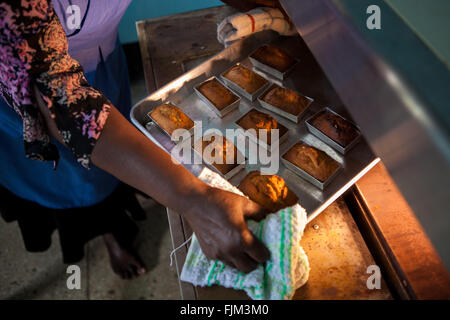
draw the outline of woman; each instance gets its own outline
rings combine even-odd
[[[183,167],[172,162],[170,156],[141,134],[127,120],[130,107],[130,96],[126,65],[117,36],[117,29],[120,19],[131,0],[29,0],[0,2],[0,91],[3,97],[0,101],[0,212],[6,221],[18,221],[27,251],[44,251],[51,245],[51,232],[58,230],[65,263],[74,263],[83,258],[83,245],[94,237],[102,235],[110,256],[112,268],[121,278],[131,278],[146,272],[145,266],[131,247],[137,228],[124,210],[139,213],[140,209],[130,190],[118,181],[123,181],[183,215],[196,234],[203,251],[209,258],[218,259],[245,272],[250,271],[270,257],[268,251],[247,228],[245,218],[260,219],[266,214],[261,207],[249,199],[211,187],[196,178]]]

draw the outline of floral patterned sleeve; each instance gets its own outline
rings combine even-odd
[[[45,125],[44,119],[36,104],[32,84],[35,83],[54,120],[65,143],[69,147],[79,163],[88,168],[92,150],[102,131],[112,105],[100,92],[89,85],[84,76],[81,65],[69,56],[67,38],[55,12],[52,7],[50,0],[13,0],[0,2],[0,92],[8,104],[22,117],[25,151],[26,157],[47,161],[52,160],[57,161],[59,157],[57,148],[51,141]]]

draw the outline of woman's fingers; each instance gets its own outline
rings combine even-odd
[[[208,194],[206,207],[209,208],[208,215],[201,214],[185,216],[188,220],[196,235],[203,252],[208,259],[217,259],[222,261],[229,266],[234,267],[246,273],[255,269],[259,263],[263,263],[270,258],[270,253],[263,243],[254,236],[248,228],[244,218],[248,218],[259,220],[265,217],[267,213],[261,206],[245,197],[226,191],[214,188],[211,188]]]
[[[258,263],[263,263],[270,259],[270,252],[267,248],[257,237],[253,235],[250,230],[246,229],[243,233],[242,237],[243,241],[243,249],[247,255],[253,259]]]
[[[223,256],[218,256],[218,260],[222,261],[224,263],[228,266],[233,268],[237,268],[233,261],[232,260],[227,258]]]
[[[247,203],[244,212],[244,217],[246,220],[249,219],[257,221],[259,221],[265,218],[270,212],[266,209],[265,209],[261,206],[255,202],[247,199]]]
[[[234,255],[232,261],[236,267],[238,269],[245,273],[248,273],[254,270],[257,266],[257,262],[250,258],[245,252],[241,252]]]

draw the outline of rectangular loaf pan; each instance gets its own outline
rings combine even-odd
[[[308,131],[310,132],[324,142],[329,145],[342,154],[345,154],[357,144],[361,137],[361,133],[357,125],[354,124],[329,108],[326,107],[313,115],[305,121]],[[357,137],[345,147],[342,146],[338,143],[326,135],[314,126],[311,123],[313,119],[321,113],[327,111],[332,113],[347,121],[350,125],[354,126],[358,133]]]
[[[283,117],[296,123],[299,123],[301,118],[308,109],[311,104],[314,100],[311,98],[307,96],[303,95],[296,91],[291,89],[293,91],[299,95],[306,98],[309,102],[307,106],[302,112],[297,115],[292,114],[282,110],[279,108],[262,100],[262,99],[270,90],[276,86],[276,85],[273,84],[258,97],[258,101],[262,107],[279,115]]]
[[[280,80],[283,80],[288,77],[289,73],[295,68],[298,63],[298,59],[294,59],[294,63],[293,64],[289,69],[284,72],[282,72],[270,66],[265,64],[254,58],[251,56],[259,49],[257,49],[248,57],[250,61],[253,65],[256,68]]]
[[[248,137],[255,143],[270,151],[271,149],[271,145],[270,145],[261,139],[260,139],[256,136],[252,134],[249,134]],[[289,134],[289,130],[286,126],[282,126],[286,128],[286,132],[281,136],[278,137],[278,142],[280,146],[283,142],[287,140]],[[247,130],[241,127],[238,123],[238,122],[254,109],[251,109],[240,117],[240,118],[235,121],[235,124],[246,133]],[[271,143],[275,143],[272,140]]]
[[[194,145],[195,142],[193,141],[191,146],[193,151],[196,153],[209,168],[218,173],[226,179],[229,180],[244,168],[245,168],[247,160],[245,157],[243,162],[239,164],[235,167],[225,174],[224,174],[217,169],[212,163],[203,158],[203,155],[197,151]],[[238,153],[239,153],[243,156],[241,152],[236,148]]]
[[[200,86],[204,83],[213,79],[214,79],[226,87],[217,77],[214,76],[210,78],[199,84],[194,87],[194,90],[201,100],[207,104],[209,108],[211,108],[219,117],[223,117],[224,116],[239,106],[241,99],[241,98],[232,91],[230,90],[232,94],[234,94],[238,99],[234,102],[227,106],[221,110],[217,109],[215,105],[205,96],[203,95],[199,89]]]
[[[172,141],[176,143],[180,142],[173,139],[171,135],[165,130],[161,127],[160,128],[159,124],[152,118],[151,113],[152,112],[148,112],[147,115],[153,125],[158,128],[168,136],[169,136]],[[191,137],[193,135],[195,126],[195,122],[194,125],[191,129],[188,130],[188,131]],[[162,104],[170,104],[177,107],[178,108],[183,111],[182,108],[181,108],[175,104],[169,101]],[[148,123],[147,123],[146,126],[150,124]],[[186,115],[186,116],[190,117],[187,115]]]
[[[329,183],[335,178],[342,169],[342,166],[339,162],[339,166],[333,174],[332,173],[328,179],[323,182],[317,179],[304,170],[298,167],[289,161],[283,158],[286,153],[280,157],[281,162],[290,170],[296,174],[317,187],[322,190],[324,190]],[[310,145],[310,144],[306,142],[301,140],[304,143]],[[286,149],[289,150],[290,148]]]
[[[266,78],[266,83],[253,93],[252,94],[246,91],[238,85],[232,81],[226,78],[224,75],[226,73],[236,65],[233,65],[233,66],[229,68],[220,74],[220,76],[224,83],[231,89],[236,92],[240,95],[251,101],[253,101],[268,87],[270,83]],[[248,68],[244,66],[244,67],[248,69]]]

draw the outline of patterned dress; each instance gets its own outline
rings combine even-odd
[[[84,76],[80,64],[69,56],[67,38],[55,12],[49,1],[33,0],[23,1],[8,1],[0,3],[0,92],[5,100],[22,117],[25,153],[27,157],[42,160],[58,160],[58,151],[49,138],[42,116],[37,109],[32,87],[32,83],[36,84],[59,130],[64,141],[69,147],[79,163],[89,168],[90,155],[108,117],[111,104],[100,92],[89,85]]]
[[[17,221],[25,247],[30,252],[44,251],[51,246],[53,232],[57,229],[64,263],[76,263],[82,259],[86,242],[105,233],[111,233],[124,246],[131,244],[137,233],[137,227],[128,214],[135,218],[143,218],[144,214],[134,196],[134,191],[122,184],[114,177],[90,163],[90,155],[108,118],[110,108],[114,105],[124,116],[128,117],[131,104],[129,83],[125,57],[117,35],[119,21],[131,0],[17,0],[0,2],[0,94],[0,152],[0,214],[6,222]],[[49,136],[41,114],[37,107],[33,93],[33,84],[38,88],[68,148]],[[67,7],[76,5],[80,9],[81,21],[80,28],[70,31],[71,12]]]
[[[124,56],[117,37],[118,22],[131,0],[21,0],[0,2],[0,95],[0,149],[0,174],[0,184],[18,196],[52,208],[69,208],[93,205],[107,197],[118,185],[118,180],[89,163],[91,153],[101,133],[113,104],[127,117],[131,105],[127,70]],[[33,92],[33,84],[37,87],[54,120],[67,147],[63,146],[50,137],[41,114],[37,106]],[[85,24],[67,39],[66,7],[78,3]],[[41,164],[29,158],[45,161]],[[59,163],[55,171],[48,169],[54,167]],[[82,62],[86,71],[78,61]]]

